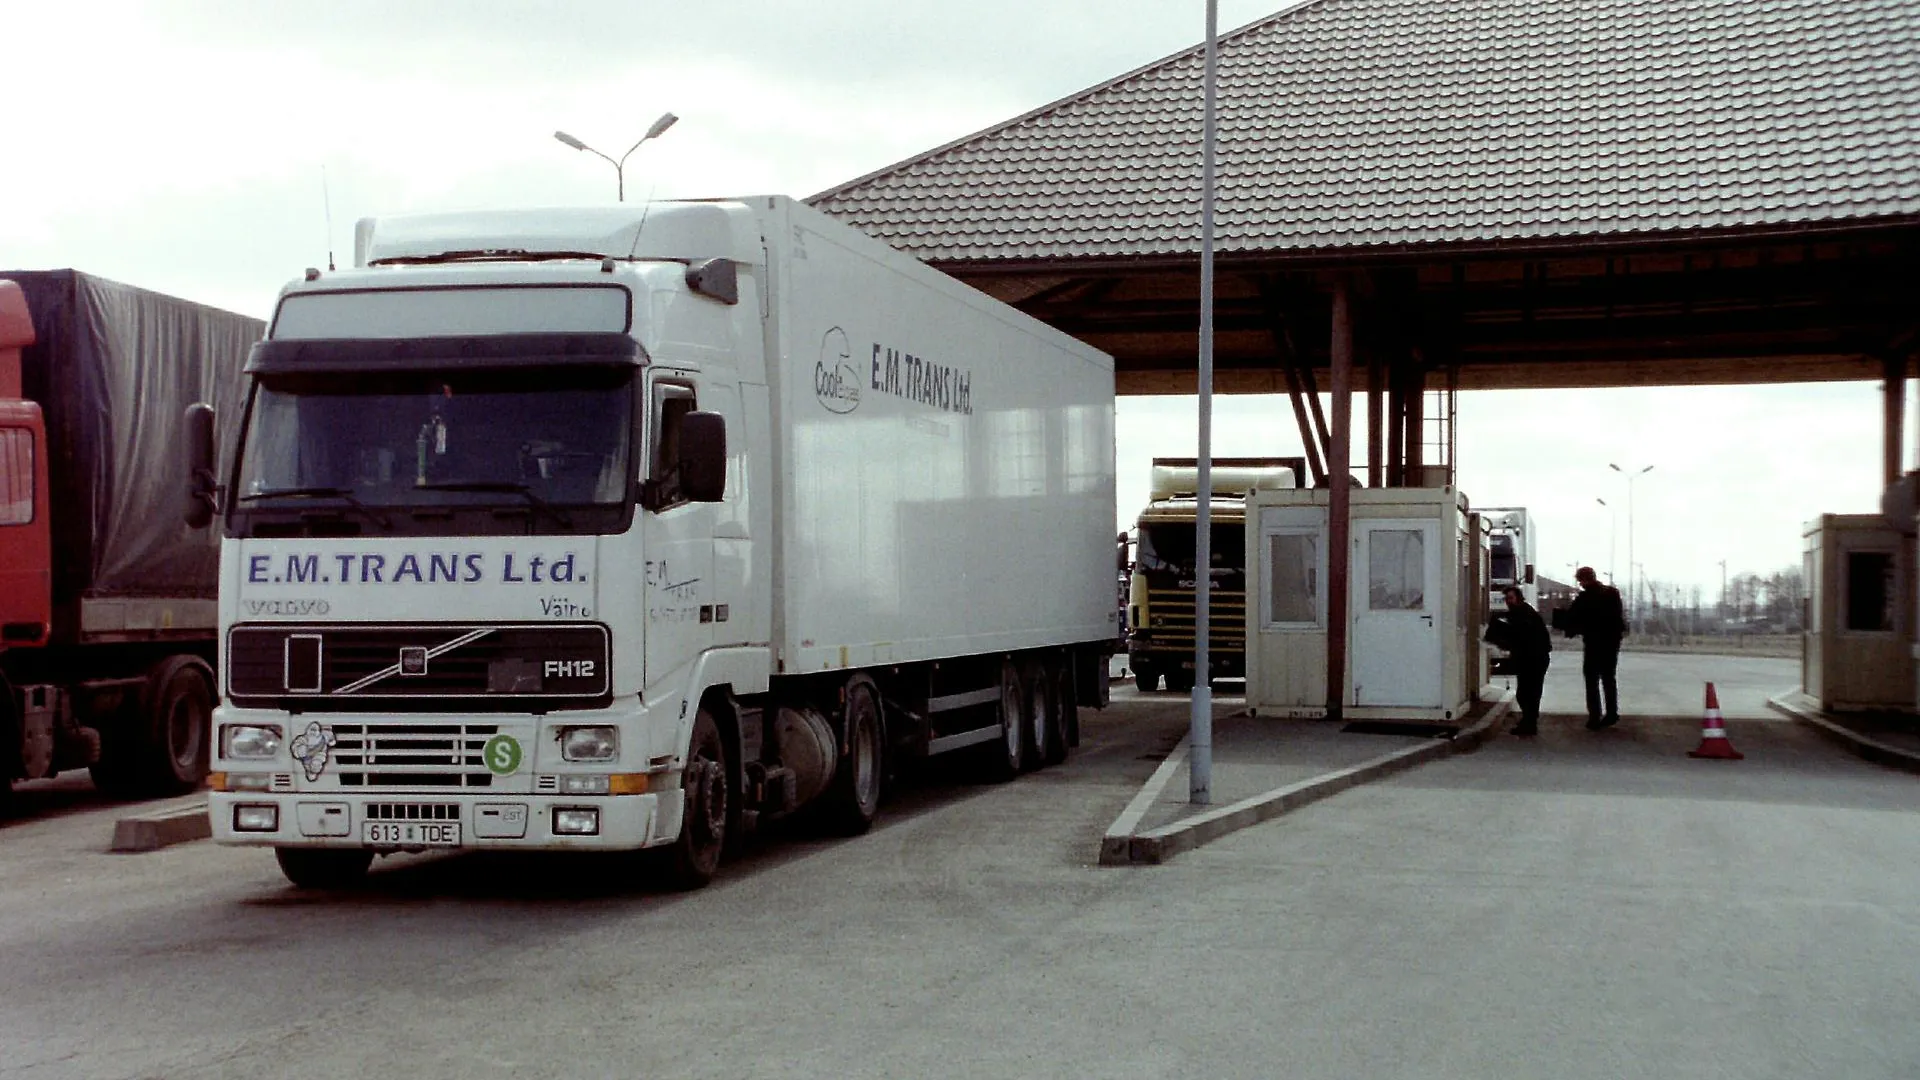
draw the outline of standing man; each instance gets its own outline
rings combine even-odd
[[[1525,737],[1537,735],[1539,710],[1545,675],[1550,663],[1551,635],[1538,612],[1526,600],[1521,588],[1510,586],[1504,590],[1506,612],[1489,630],[1487,637],[1508,650],[1511,668],[1516,676],[1516,700],[1521,712],[1521,720],[1512,730],[1513,735]]]
[[[1565,633],[1584,638],[1583,674],[1585,681],[1589,730],[1599,730],[1619,723],[1616,672],[1620,643],[1627,630],[1620,593],[1616,588],[1601,583],[1591,566],[1576,570],[1576,579],[1582,590],[1566,613]]]

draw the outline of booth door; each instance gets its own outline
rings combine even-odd
[[[1429,519],[1362,519],[1353,522],[1356,538],[1351,655],[1353,705],[1367,707],[1442,708],[1444,692],[1442,632],[1442,591],[1439,522]]]

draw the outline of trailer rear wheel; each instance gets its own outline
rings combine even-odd
[[[1068,658],[1053,669],[1055,693],[1056,737],[1051,741],[1049,755],[1045,763],[1051,765],[1063,763],[1067,759],[1069,746],[1077,745],[1079,738],[1077,700],[1075,684],[1075,665],[1072,658]]]
[[[680,834],[659,856],[667,883],[676,890],[694,890],[708,885],[717,869],[727,837],[731,801],[726,748],[717,725],[704,705],[696,714],[682,784],[684,803]]]
[[[884,723],[878,693],[870,679],[859,677],[852,681],[846,692],[845,747],[833,780],[825,794],[822,809],[826,827],[838,835],[853,836],[867,833],[878,816],[884,772]]]
[[[1146,665],[1136,663],[1133,667],[1133,680],[1138,691],[1145,692],[1151,692],[1158,689],[1160,678],[1159,673]]]
[[[1026,734],[1026,696],[1019,670],[1011,659],[1006,659],[1001,668],[999,713],[1000,737],[987,746],[987,778],[993,782],[1007,782],[1020,774],[1025,764],[1028,738]]]
[[[1166,687],[1170,692],[1183,693],[1191,691],[1194,685],[1194,678],[1192,672],[1182,669],[1170,669],[1165,676]]]
[[[359,849],[307,848],[279,847],[274,850],[276,858],[285,877],[297,887],[309,889],[343,889],[355,886],[365,878],[374,857],[372,850]]]
[[[1039,660],[1027,662],[1022,673],[1022,681],[1026,694],[1026,725],[1025,768],[1039,769],[1054,762],[1055,746],[1064,744],[1064,738],[1059,729],[1059,712],[1056,686],[1049,665]]]

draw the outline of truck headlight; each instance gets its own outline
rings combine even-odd
[[[619,749],[618,729],[608,726],[584,726],[561,729],[561,739],[563,759],[569,761],[610,761],[617,757]]]
[[[283,733],[280,727],[273,725],[222,725],[222,756],[231,759],[264,759],[276,757],[280,749]]]
[[[233,807],[233,827],[235,832],[274,832],[278,830],[277,806],[262,804],[239,804]]]

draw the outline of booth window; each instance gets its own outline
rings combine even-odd
[[[31,431],[24,428],[0,428],[0,526],[26,525],[32,522],[34,510],[34,445]]]
[[[1272,532],[1267,535],[1267,603],[1266,624],[1319,625],[1321,612],[1319,543],[1317,531]]]
[[[1369,605],[1372,610],[1393,610],[1416,611],[1425,609],[1425,565],[1424,538],[1420,530],[1377,529],[1371,532],[1368,543]]]
[[[1895,568],[1893,554],[1885,552],[1856,552],[1848,552],[1846,566],[1846,608],[1844,624],[1848,631],[1890,631],[1894,630]]]

